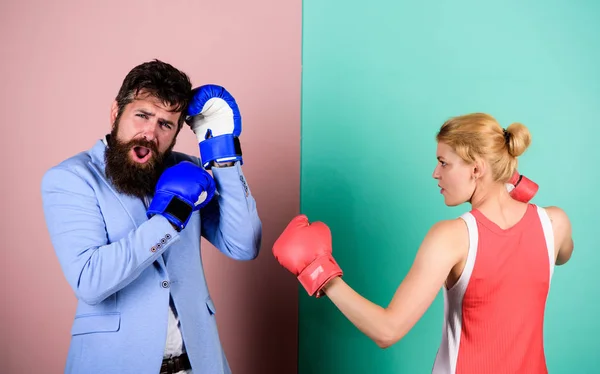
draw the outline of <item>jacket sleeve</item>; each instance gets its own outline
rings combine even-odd
[[[232,167],[211,168],[217,187],[217,193],[211,202],[201,209],[202,236],[204,237],[219,250],[227,256],[237,260],[252,260],[258,256],[262,238],[262,225],[257,210],[255,201],[247,184],[239,162],[236,162]]]
[[[103,216],[93,188],[75,172],[65,167],[53,167],[43,176],[41,189],[44,214],[52,244],[66,279],[79,299],[92,305],[102,302],[106,298],[126,286],[139,276],[146,267],[151,264],[171,245],[179,240],[179,234],[163,216],[156,215],[129,233],[119,241],[108,243],[107,234]]]

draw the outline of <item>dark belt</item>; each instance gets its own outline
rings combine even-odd
[[[191,369],[191,365],[187,353],[183,353],[182,355],[165,359],[163,359],[162,364],[160,370],[160,374],[173,374],[178,372],[182,370],[187,370]]]

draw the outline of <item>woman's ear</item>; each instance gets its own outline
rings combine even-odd
[[[480,179],[485,175],[486,171],[486,164],[481,159],[477,159],[474,163],[473,165],[473,169],[472,174],[474,179]]]

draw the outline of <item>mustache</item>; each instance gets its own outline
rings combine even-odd
[[[149,141],[145,139],[133,139],[121,145],[126,148],[130,149],[134,147],[139,146],[147,148],[151,150],[154,155],[158,155],[159,153],[158,147],[155,142]]]

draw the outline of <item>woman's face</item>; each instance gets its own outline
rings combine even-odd
[[[457,206],[470,200],[474,192],[476,185],[474,177],[473,179],[474,166],[467,163],[447,144],[439,142],[437,148],[437,155],[438,163],[435,168],[432,177],[438,181],[438,187],[440,187],[440,192],[444,197],[444,201],[447,206]]]

